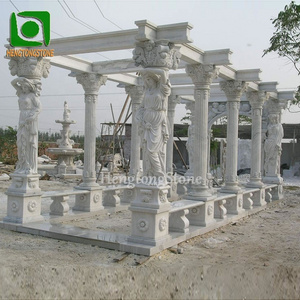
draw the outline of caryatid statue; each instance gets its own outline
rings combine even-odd
[[[143,153],[143,172],[144,176],[166,177],[165,145],[169,137],[168,120],[167,116],[168,102],[168,97],[171,92],[171,86],[168,77],[168,73],[169,69],[176,69],[178,66],[180,55],[179,51],[174,45],[165,40],[157,41],[150,41],[138,42],[133,53],[133,58],[137,66],[141,65],[145,68],[139,73],[143,76],[145,90],[144,94],[144,98],[137,113],[137,119],[139,123],[141,142]]]
[[[18,159],[16,169],[16,173],[31,174],[37,174],[37,161],[38,139],[38,118],[41,108],[39,99],[41,87],[41,84],[39,80],[29,79],[22,77],[18,77],[11,82],[16,91],[17,96],[19,97],[18,101],[20,113],[18,130],[17,135]]]
[[[264,163],[265,176],[273,176],[280,173],[280,158],[282,149],[281,146],[281,142],[283,138],[284,134],[282,125],[279,121],[279,114],[269,114],[269,123],[267,129],[267,137],[265,141],[264,147],[265,155],[265,165]]]

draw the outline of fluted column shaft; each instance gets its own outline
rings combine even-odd
[[[88,187],[99,186],[96,182],[95,154],[96,146],[96,109],[98,98],[98,93],[101,86],[106,82],[107,78],[98,74],[88,73],[84,73],[76,75],[77,82],[82,85],[85,92],[85,127],[84,150],[84,162],[83,181],[80,186],[84,187]]]
[[[220,87],[225,93],[228,101],[227,106],[227,138],[226,159],[225,182],[225,187],[221,190],[224,192],[236,192],[240,190],[238,186],[237,170],[238,148],[238,121],[240,102],[240,98],[244,91],[245,92],[247,88],[247,84],[244,82],[230,80],[232,81],[225,81],[220,83]]]
[[[250,181],[247,186],[256,187],[260,187],[263,185],[261,181],[261,170],[260,172],[261,164],[261,153],[262,123],[262,109],[264,102],[268,99],[269,95],[265,92],[248,92],[247,97],[251,105],[252,111],[251,110],[252,118],[252,122],[251,141],[252,139],[251,148],[251,170]]]
[[[167,174],[169,173],[173,174],[173,153],[174,133],[174,127],[175,109],[177,104],[179,103],[178,96],[174,95],[170,95],[168,99],[168,112],[169,132],[169,138],[167,142],[166,149],[166,170]]]
[[[202,197],[210,196],[210,192],[208,192],[207,175],[208,144],[207,134],[208,130],[208,106],[210,87],[213,79],[217,77],[219,71],[212,65],[188,65],[186,68],[187,75],[191,77],[195,86],[194,96],[195,100],[195,104],[194,113],[195,117],[193,120],[194,130],[193,153],[193,175],[195,179],[201,177],[201,184],[193,187],[192,196],[204,196]]]
[[[140,153],[141,143],[139,135],[139,125],[136,116],[139,107],[142,102],[144,95],[144,87],[142,86],[126,86],[125,89],[131,98],[132,102],[132,116],[131,137],[131,141],[130,164],[130,168],[129,172],[130,176],[138,177],[140,176],[139,172],[140,166]]]

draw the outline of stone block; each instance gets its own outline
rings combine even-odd
[[[233,196],[227,199],[226,202],[225,206],[227,210],[227,213],[230,214],[238,215],[245,211],[243,207],[243,195],[240,191]]]
[[[190,225],[203,226],[208,226],[216,222],[214,218],[214,200],[210,200],[212,201],[207,201],[203,202],[199,201],[199,206],[194,207],[190,209],[189,214],[187,217],[189,219]]]
[[[84,188],[76,187],[76,189],[81,190],[86,190],[86,194],[79,194],[75,196],[75,205],[73,208],[74,211],[82,211],[89,212],[101,210],[105,207],[103,207],[102,198],[102,194],[103,188],[99,186],[100,187],[96,187]]]

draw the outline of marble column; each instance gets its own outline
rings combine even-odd
[[[127,94],[131,97],[132,103],[132,116],[131,137],[131,141],[130,162],[130,166],[129,175],[136,178],[140,177],[140,157],[141,143],[139,133],[139,126],[138,121],[136,118],[137,111],[139,107],[142,102],[144,95],[144,86],[126,86],[125,89]]]
[[[84,161],[83,182],[79,185],[82,187],[88,187],[99,186],[96,182],[95,152],[96,146],[96,110],[98,98],[98,93],[101,86],[105,84],[107,77],[102,76],[98,74],[88,73],[82,73],[76,75],[77,83],[81,84],[85,92],[85,127],[84,150]]]
[[[187,141],[186,146],[188,152],[189,164],[189,168],[186,172],[185,175],[186,177],[193,176],[193,154],[194,156],[193,149],[193,143],[195,139],[194,136],[194,121],[195,115],[194,117],[195,107],[195,102],[193,101],[188,101],[190,102],[186,103],[186,109],[190,111],[190,124],[188,128],[188,137]]]
[[[264,102],[269,98],[269,94],[263,91],[253,92],[247,92],[247,98],[251,106],[252,123],[251,140],[252,140],[251,147],[251,168],[250,181],[246,186],[253,187],[262,187],[263,185],[261,178],[261,170],[260,172],[261,164],[261,148],[262,126],[262,109]]]
[[[17,136],[18,160],[15,172],[11,174],[12,182],[7,191],[7,215],[4,219],[4,222],[24,223],[38,221],[43,219],[41,215],[41,191],[39,187],[39,175],[37,171],[38,143],[38,117],[41,110],[40,100],[41,82],[42,77],[48,77],[50,63],[43,60],[43,58],[28,57],[16,58],[11,59],[9,63],[9,68],[12,76],[19,76],[11,82],[16,91],[18,98],[19,108],[20,112]]]
[[[247,83],[240,81],[229,80],[231,81],[225,81],[220,83],[220,87],[224,92],[227,98],[227,110],[228,114],[227,127],[227,138],[226,159],[225,186],[221,190],[222,192],[235,193],[241,190],[238,184],[237,170],[238,148],[238,121],[240,102],[240,98],[247,88]]]
[[[195,86],[194,96],[195,98],[195,108],[194,113],[195,117],[193,120],[194,130],[193,153],[193,175],[195,182],[191,184],[191,188],[188,194],[188,198],[196,200],[205,200],[213,196],[213,191],[209,188],[207,176],[208,142],[207,136],[208,132],[208,105],[211,81],[218,76],[218,70],[215,66],[198,64],[199,65],[187,65],[186,70],[187,75],[190,76]],[[196,184],[197,178],[200,179],[200,184]]]
[[[166,170],[167,174],[173,174],[173,151],[174,145],[173,147],[174,139],[174,127],[175,109],[177,104],[180,103],[180,97],[171,94],[168,99],[168,110],[167,115],[168,113],[169,131],[169,138],[167,142],[166,149]]]
[[[83,211],[87,212],[96,211],[103,209],[102,198],[102,189],[96,181],[96,162],[95,164],[96,156],[96,110],[99,88],[106,83],[107,78],[101,75],[92,73],[81,73],[76,75],[77,82],[82,85],[85,92],[85,127],[84,150],[84,159],[83,182],[75,189],[87,190],[88,194],[80,194],[76,195],[75,204],[73,208],[74,211]]]

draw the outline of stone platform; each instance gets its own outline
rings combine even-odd
[[[237,215],[227,214],[227,218],[223,219],[218,219],[207,227],[191,225],[189,227],[189,231],[185,233],[169,231],[170,238],[161,245],[157,246],[144,245],[136,243],[130,243],[127,241],[130,234],[126,228],[130,227],[131,221],[128,217],[122,224],[124,229],[115,233],[116,220],[119,214],[127,213],[128,205],[121,205],[115,208],[106,208],[101,211],[84,213],[80,212],[70,212],[69,215],[62,217],[55,217],[48,215],[43,215],[44,221],[33,222],[24,224],[8,223],[0,222],[0,228],[8,229],[13,231],[43,236],[56,239],[93,245],[109,249],[133,253],[142,255],[151,256],[163,250],[178,244],[196,236],[201,235],[226,225],[237,221],[242,218],[249,216],[263,210],[269,205],[254,207],[253,209],[243,211]],[[105,219],[106,228],[109,228],[111,224],[111,230],[96,229],[95,225],[99,225]],[[85,220],[89,220],[90,224],[95,224],[87,228],[83,228]],[[76,226],[77,222],[81,223]]]

